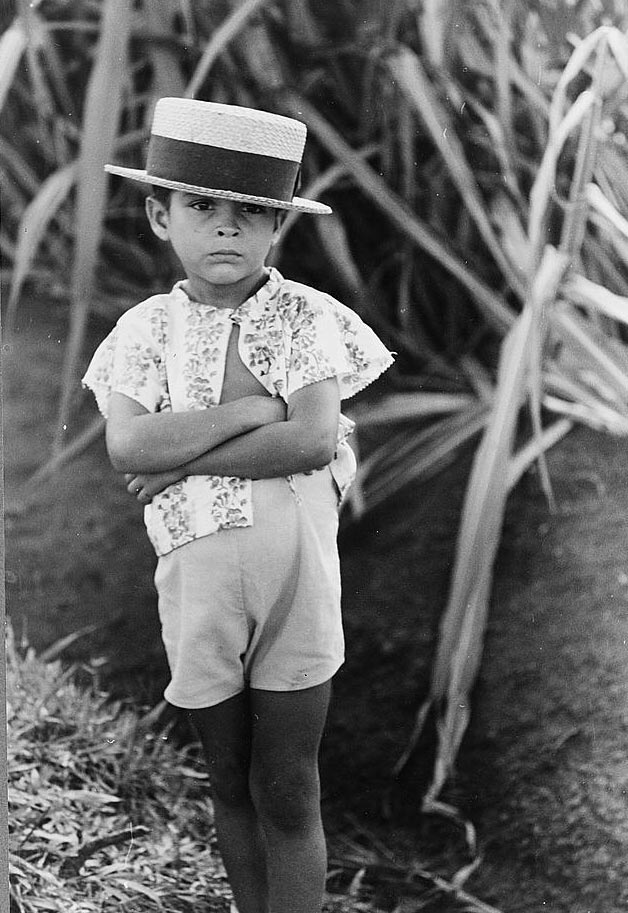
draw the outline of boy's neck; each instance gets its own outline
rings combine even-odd
[[[270,271],[264,267],[257,277],[248,277],[240,282],[222,285],[210,283],[200,277],[188,275],[186,281],[187,292],[193,300],[209,305],[218,309],[233,309],[237,308],[261,289],[268,279]]]

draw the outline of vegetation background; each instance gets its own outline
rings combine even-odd
[[[348,628],[355,644],[336,697],[328,750],[329,811],[340,849],[329,885],[341,903],[402,909],[491,909],[470,892],[471,884],[509,910],[602,908],[610,913],[627,901],[618,873],[625,858],[626,764],[616,755],[618,733],[625,732],[625,607],[587,580],[586,592],[597,594],[589,630],[581,626],[587,604],[564,617],[562,604],[574,595],[525,590],[524,615],[508,615],[470,733],[471,695],[480,669],[490,600],[499,608],[500,581],[508,579],[508,607],[532,581],[499,547],[512,510],[524,528],[519,547],[541,560],[538,528],[561,517],[566,528],[565,503],[596,510],[613,506],[622,446],[582,430],[545,456],[576,424],[624,436],[628,430],[627,145],[628,14],[621,0],[25,0],[3,6],[0,38],[2,225],[0,226],[7,385],[7,536],[9,609],[19,643],[9,648],[15,813],[12,902],[17,910],[100,909],[124,901],[139,909],[189,910],[202,887],[210,905],[225,903],[220,873],[207,859],[203,776],[185,747],[163,756],[154,708],[164,667],[151,607],[150,559],[137,516],[105,462],[100,422],[77,381],[92,349],[123,309],[165,286],[177,275],[175,266],[145,231],[141,194],[130,184],[108,180],[102,165],[114,160],[141,166],[154,99],[183,95],[275,109],[302,118],[309,127],[303,194],[326,199],[336,214],[325,221],[291,217],[276,262],[295,278],[327,289],[356,309],[398,353],[395,372],[354,405],[361,472],[342,521]],[[494,794],[504,819],[484,815],[513,872],[499,868],[499,852],[479,867],[472,795],[490,795],[486,777],[452,777],[465,732],[472,763],[479,733],[489,740],[497,722],[486,718],[495,691],[511,695],[518,724],[525,718],[540,740],[520,738],[514,773],[525,755],[576,745],[566,770],[590,773],[586,726],[544,727],[518,692],[539,660],[523,643],[530,604],[554,599],[567,623],[556,631],[547,615],[542,632],[562,659],[557,675],[580,687],[583,637],[601,638],[585,688],[571,694],[573,721],[591,717],[592,683],[606,688],[605,776],[593,784],[594,801],[550,781],[545,797],[516,776],[508,795]],[[608,857],[559,855],[532,887],[528,885],[555,838],[574,845],[592,808],[604,819],[589,830],[585,845],[604,839]],[[512,823],[534,805],[553,809],[534,851]],[[147,820],[158,866],[150,866],[146,845],[123,857],[133,821]],[[591,573],[623,587],[620,555],[611,569],[591,544]],[[623,532],[620,518],[599,513],[599,530]],[[557,565],[540,565],[546,588]],[[585,541],[582,527],[569,530],[574,541]],[[181,801],[173,804],[163,794],[172,788]]]

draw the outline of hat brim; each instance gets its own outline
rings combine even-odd
[[[224,199],[253,202],[263,206],[279,209],[321,215],[332,214],[332,208],[320,202],[299,197],[295,197],[290,201],[279,200],[261,196],[256,196],[168,180],[150,175],[144,170],[115,165],[105,164],[105,170],[109,173],[139,182],[162,187],[167,189],[189,193],[195,193]]]

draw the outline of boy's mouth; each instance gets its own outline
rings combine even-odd
[[[224,257],[229,258],[240,257],[241,255],[237,250],[231,249],[222,249],[220,250],[209,252],[209,256],[213,258],[222,258]]]

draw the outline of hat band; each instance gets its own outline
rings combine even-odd
[[[292,201],[301,163],[254,153],[238,151],[180,140],[153,134],[150,139],[146,168],[147,176],[179,183],[288,202]]]

